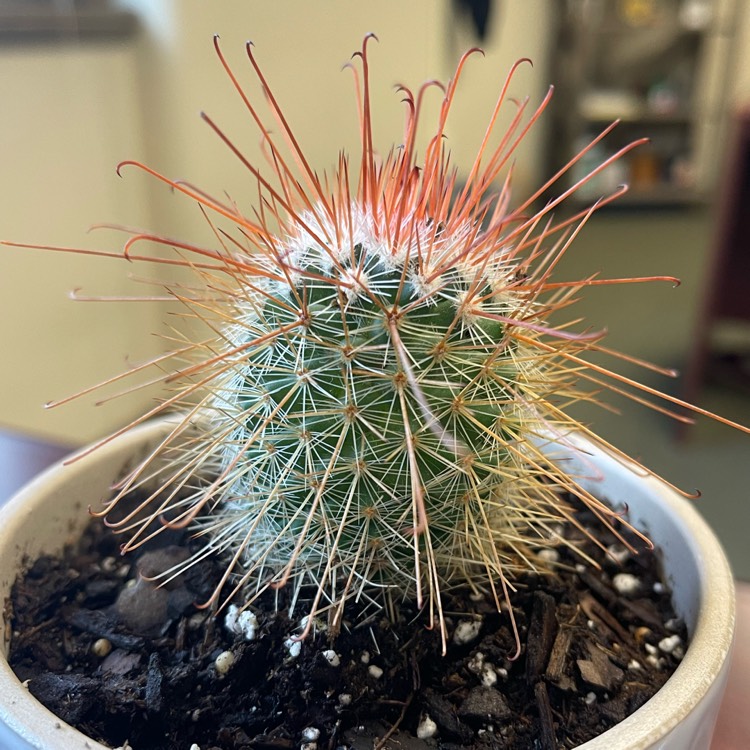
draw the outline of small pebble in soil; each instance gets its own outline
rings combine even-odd
[[[93,643],[92,648],[92,653],[96,656],[102,658],[106,657],[112,650],[112,643],[108,639],[104,638],[99,638]]]
[[[375,679],[380,679],[383,674],[383,669],[375,665],[370,665],[368,668],[368,674]]]
[[[639,645],[643,645],[644,641],[651,635],[651,630],[647,627],[644,626],[636,628],[634,632],[634,638],[635,642]]]
[[[612,582],[617,592],[625,596],[629,596],[637,594],[640,590],[641,584],[639,580],[635,575],[628,573],[619,573],[614,576]]]
[[[658,581],[653,584],[652,589],[656,594],[661,595],[661,594],[665,593],[665,586],[660,582]]]
[[[472,642],[478,637],[482,627],[482,619],[476,618],[471,620],[461,620],[456,627],[453,636],[453,641],[458,645],[465,645]]]
[[[120,621],[135,633],[142,634],[149,634],[159,630],[167,620],[169,592],[165,589],[158,587],[140,577],[133,585],[129,585],[122,589],[115,604],[115,611]]]
[[[339,704],[344,707],[348,706],[352,703],[352,698],[351,694],[345,693],[341,693],[338,697]]]
[[[416,734],[419,739],[426,740],[435,737],[438,729],[436,724],[429,715],[425,714],[421,718],[416,731]]]
[[[187,628],[191,631],[195,631],[203,627],[206,621],[208,616],[206,613],[200,612],[201,613],[196,613],[187,618]]]
[[[217,673],[222,676],[226,675],[234,664],[235,659],[234,654],[230,651],[222,651],[216,658],[214,663]]]
[[[369,664],[370,659],[370,655],[369,651],[366,651],[366,650],[361,653],[360,658],[361,663],[367,665],[365,664]]]
[[[138,559],[137,566],[140,576],[146,579],[155,579],[170,574],[180,567],[189,557],[189,553],[185,547],[176,545],[169,545],[162,548],[143,553]],[[180,586],[179,579],[164,580],[164,586],[168,589]]]
[[[340,661],[340,657],[335,651],[331,649],[327,649],[322,652],[323,656],[330,666],[335,667],[339,667],[341,662]]]

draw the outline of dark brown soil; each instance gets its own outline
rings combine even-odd
[[[511,662],[515,647],[507,616],[498,615],[488,600],[452,595],[445,601],[451,633],[476,627],[476,635],[464,644],[450,642],[447,656],[441,658],[439,633],[425,628],[419,614],[405,604],[395,624],[374,612],[330,643],[323,627],[303,642],[296,658],[290,654],[288,639],[299,631],[299,621],[274,612],[272,600],[254,608],[259,630],[252,641],[225,628],[223,613],[214,619],[192,604],[205,598],[220,570],[208,561],[159,591],[137,576],[180,559],[183,550],[173,545],[135,560],[118,557],[118,542],[95,522],[77,547],[58,559],[39,559],[15,586],[12,597],[13,627],[10,664],[35,696],[68,723],[113,748],[129,743],[135,750],[243,750],[247,749],[364,750],[380,747],[453,750],[460,748],[572,748],[621,721],[656,692],[676,667],[686,638],[683,626],[675,621],[667,593],[657,578],[655,557],[645,549],[618,565],[591,544],[588,552],[602,563],[602,571],[581,569],[563,546],[556,549],[566,567],[554,581],[526,575],[513,599],[524,652]],[[612,582],[618,572],[636,575],[638,591],[623,595]],[[224,676],[218,673],[217,656],[230,651],[233,662]],[[180,540],[164,536],[162,542],[171,545]]]

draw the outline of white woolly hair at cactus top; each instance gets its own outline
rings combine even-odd
[[[619,453],[566,414],[565,407],[607,389],[684,420],[664,404],[688,405],[585,360],[588,351],[629,359],[602,346],[599,334],[573,320],[554,326],[547,319],[561,314],[587,285],[676,280],[669,277],[552,281],[555,267],[595,208],[616,199],[624,187],[583,212],[556,220],[553,209],[611,162],[639,144],[630,144],[536,212],[531,207],[615,125],[609,127],[534,194],[514,205],[510,195],[511,165],[518,144],[546,107],[552,91],[533,112],[507,95],[516,64],[504,83],[474,163],[457,167],[450,163],[445,130],[461,72],[476,49],[465,53],[448,85],[429,82],[415,92],[399,86],[406,117],[402,140],[383,156],[373,150],[368,37],[351,61],[361,133],[361,155],[354,161],[341,154],[334,171],[321,177],[309,165],[248,44],[246,53],[265,94],[264,113],[245,92],[215,41],[218,57],[261,136],[268,166],[256,168],[208,116],[202,117],[249,173],[248,187],[259,196],[251,216],[187,183],[170,179],[141,164],[127,161],[199,204],[214,232],[215,244],[207,246],[135,231],[120,252],[94,254],[188,268],[195,274],[194,284],[177,283],[167,291],[213,332],[204,341],[182,341],[173,351],[116,379],[160,380],[175,390],[137,423],[169,409],[182,414],[168,438],[120,485],[103,516],[137,485],[154,488],[138,510],[111,524],[126,537],[124,551],[135,549],[154,533],[149,523],[160,518],[160,528],[191,525],[208,543],[197,556],[219,553],[227,560],[225,576],[207,605],[218,606],[236,597],[248,607],[268,588],[290,587],[290,609],[307,616],[304,637],[317,615],[325,615],[334,634],[341,625],[345,603],[391,607],[410,596],[446,637],[441,595],[450,587],[464,585],[492,596],[499,610],[510,597],[517,572],[548,568],[538,550],[561,543],[560,522],[578,525],[565,493],[576,496],[607,525],[617,515],[547,456],[572,449],[571,433],[581,433]],[[423,156],[415,147],[424,97],[436,93],[443,101]],[[500,110],[512,112],[506,132],[494,133]],[[139,254],[147,243],[174,251],[172,255]]]

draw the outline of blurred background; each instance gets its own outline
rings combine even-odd
[[[557,92],[548,113],[528,135],[515,164],[514,197],[520,203],[615,117],[623,122],[581,167],[600,161],[634,138],[650,136],[650,143],[588,184],[562,213],[579,208],[627,181],[632,188],[616,207],[603,209],[590,220],[560,268],[559,278],[667,274],[679,277],[683,284],[593,289],[577,307],[594,327],[609,329],[608,345],[683,373],[672,380],[624,362],[622,371],[680,398],[687,396],[735,420],[750,424],[750,246],[750,193],[750,11],[743,0],[389,0],[377,2],[278,0],[0,0],[0,239],[118,251],[123,238],[108,230],[86,231],[93,223],[106,222],[147,228],[196,241],[208,239],[206,222],[193,204],[136,170],[114,171],[121,159],[140,159],[169,177],[189,180],[216,196],[226,193],[249,211],[256,193],[252,179],[198,115],[204,109],[256,164],[262,161],[256,129],[217,60],[211,41],[214,33],[253,101],[263,101],[243,46],[248,39],[312,166],[321,171],[334,165],[341,148],[357,153],[358,133],[351,74],[340,69],[370,30],[380,37],[370,50],[375,137],[384,150],[400,139],[404,109],[394,85],[450,78],[462,51],[477,45],[486,52],[469,60],[447,133],[455,164],[470,166],[509,66],[521,56],[534,60],[514,78],[511,95],[540,102],[552,82]],[[96,408],[91,397],[48,411],[42,405],[105,379],[158,353],[164,344],[157,334],[170,331],[169,305],[121,301],[143,291],[119,261],[9,248],[0,248],[0,427],[74,446],[106,433],[143,411],[153,394],[140,392]],[[609,439],[685,489],[704,492],[698,506],[723,539],[738,576],[750,580],[750,438],[706,420],[681,431],[666,417],[612,398],[617,414],[587,404],[579,413]],[[558,183],[563,190],[583,174],[574,169]],[[438,111],[437,94],[428,99],[427,113]],[[89,296],[114,297],[107,304],[86,301]]]

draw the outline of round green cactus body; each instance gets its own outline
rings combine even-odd
[[[228,347],[238,352],[224,386],[215,390],[209,406],[218,425],[232,424],[231,437],[218,444],[226,480],[223,507],[239,540],[252,528],[252,537],[243,547],[244,564],[253,570],[256,583],[294,578],[298,585],[323,582],[332,589],[347,585],[372,597],[382,587],[393,587],[404,596],[426,585],[444,583],[461,571],[465,581],[477,566],[499,568],[518,538],[520,524],[527,526],[541,509],[519,503],[522,468],[530,472],[522,444],[541,424],[534,399],[545,390],[544,358],[525,356],[517,339],[506,334],[505,320],[533,311],[528,295],[516,290],[516,270],[500,251],[482,265],[455,264],[470,235],[470,227],[448,235],[432,222],[410,223],[411,236],[393,251],[371,230],[367,214],[355,206],[351,212],[356,223],[335,248],[319,244],[315,216],[305,217],[306,229],[280,244],[287,275],[237,297],[236,322],[227,333]],[[431,247],[430,263],[420,262],[419,245]]]

